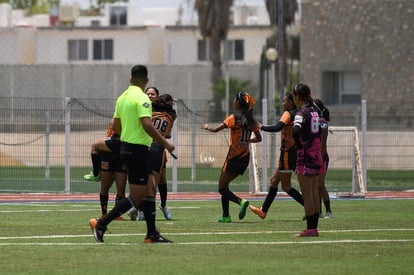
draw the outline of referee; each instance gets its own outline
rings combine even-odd
[[[89,223],[97,243],[104,243],[103,237],[109,223],[113,220],[127,211],[132,207],[140,205],[140,209],[142,209],[146,218],[147,232],[144,243],[169,243],[170,241],[162,236],[156,231],[155,220],[155,203],[156,187],[154,177],[151,172],[150,153],[149,149],[153,139],[162,144],[171,153],[174,149],[174,145],[167,141],[154,127],[152,123],[152,107],[150,99],[143,91],[148,82],[148,72],[146,66],[140,65],[135,65],[131,70],[130,86],[117,98],[113,120],[113,126],[116,133],[120,135],[121,143],[120,156],[123,163],[127,165],[130,193],[128,197],[118,201],[112,210],[104,217],[100,219],[91,219]]]

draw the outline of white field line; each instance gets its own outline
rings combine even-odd
[[[38,212],[95,212],[101,209],[98,207],[90,207],[87,209],[47,209],[27,210],[0,210],[0,213],[19,213]],[[199,209],[202,207],[167,207],[170,209]]]
[[[164,245],[203,245],[201,246],[208,245],[234,244],[237,245],[278,245],[311,244],[327,244],[350,243],[373,243],[410,242],[414,242],[414,240],[406,239],[391,240],[387,239],[375,239],[371,240],[343,240],[321,241],[294,241],[272,242],[236,242],[232,241],[224,242],[176,242],[172,244],[161,244]],[[141,245],[149,245],[144,243],[107,243],[103,244],[91,243],[71,243],[65,242],[63,243],[0,243],[0,246],[85,246],[108,245],[117,246],[124,245],[122,246]]]
[[[172,233],[165,233],[172,236],[183,236],[206,235],[242,235],[273,234],[293,234],[297,231],[236,231],[234,232],[194,232]],[[54,239],[77,238],[92,237],[92,234],[83,235],[55,235],[33,236],[16,236],[0,237],[0,240],[5,240],[28,239]],[[414,228],[409,229],[399,228],[401,229],[369,229],[347,230],[334,230],[318,231],[321,233],[346,233],[361,232],[396,231],[414,231]],[[129,234],[114,234],[108,233],[104,235],[106,238],[111,237],[122,237],[141,236],[145,236],[145,233]]]

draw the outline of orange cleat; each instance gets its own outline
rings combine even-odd
[[[262,219],[265,219],[267,214],[267,213],[262,211],[262,209],[251,205],[249,207],[253,213],[254,212],[257,215]]]

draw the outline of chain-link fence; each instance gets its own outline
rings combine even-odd
[[[91,171],[90,148],[93,141],[104,136],[113,113],[115,99],[83,99],[75,98],[59,99],[2,97],[0,103],[0,192],[99,192],[99,184],[85,181],[82,176]],[[229,144],[229,132],[225,130],[215,134],[200,130],[202,123],[216,124],[221,121],[211,121],[209,114],[209,104],[207,100],[192,101],[177,98],[175,106],[178,114],[173,141],[177,146],[178,161],[169,159],[168,165],[169,190],[176,192],[216,192],[220,169],[226,156]],[[397,130],[389,125],[393,118],[385,119],[369,131],[371,117],[383,117],[387,114],[369,114],[366,139],[367,181],[367,190],[406,190],[413,189],[414,175],[414,133],[410,128],[402,127]],[[330,154],[330,168],[327,178],[328,189],[332,192],[351,192],[352,172],[353,137],[336,131],[329,133],[328,146]],[[260,143],[256,145],[255,158],[261,180],[265,179],[263,171],[270,177],[279,157],[280,135],[264,133],[268,137],[266,144]],[[338,112],[334,106],[330,106],[333,126],[356,126],[361,130],[360,121],[361,115],[359,106],[352,115]],[[232,184],[235,191],[251,191],[251,182],[248,171],[244,175],[239,177]],[[350,125],[340,124],[341,116],[353,118],[354,123]],[[266,182],[261,182],[261,191],[266,191]],[[257,119],[261,118],[260,110],[255,110]],[[176,179],[172,179],[173,168],[176,174]],[[293,177],[295,185],[297,180]]]

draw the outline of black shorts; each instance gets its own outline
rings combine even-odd
[[[231,159],[226,159],[226,160],[221,171],[232,174],[243,175],[249,164],[250,158],[250,154],[247,155],[242,157],[238,156]]]
[[[165,149],[163,145],[159,143],[153,142],[150,149],[151,155],[151,161],[152,171],[156,172],[161,173],[165,170],[167,161]]]
[[[108,137],[105,138],[105,143],[108,148],[110,149],[113,154],[118,155],[120,154],[120,150],[121,142],[119,139],[115,139]]]
[[[149,147],[143,145],[133,144],[121,142],[120,155],[122,163],[127,165],[128,176],[128,180],[129,184],[147,185],[148,176],[151,172],[151,157]]]
[[[296,154],[297,156],[296,148],[292,148],[288,151],[280,151],[279,166],[278,168],[280,172],[294,172],[296,168]]]
[[[111,152],[107,152],[104,151],[100,152],[101,165],[100,169],[103,171],[112,172],[128,173],[127,172],[126,166],[122,164],[118,155],[115,155]]]

